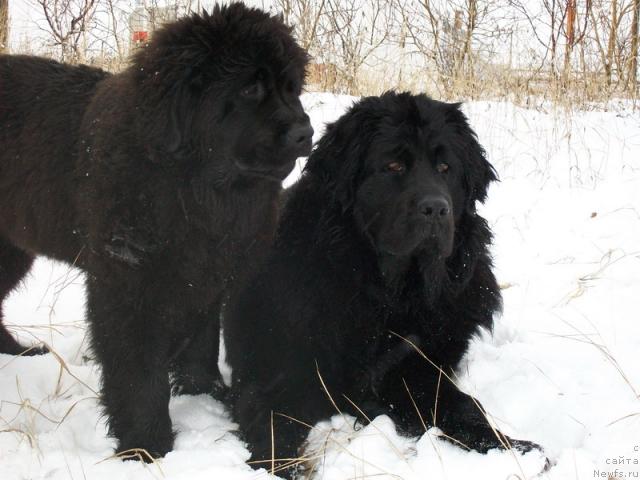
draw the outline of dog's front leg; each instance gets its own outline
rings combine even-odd
[[[381,401],[388,406],[389,415],[396,423],[400,430],[413,436],[423,434],[427,428],[435,426],[441,429],[448,439],[461,446],[483,453],[493,448],[515,448],[524,452],[535,448],[543,450],[533,442],[511,439],[490,425],[486,412],[479,401],[459,390],[454,381],[454,375],[450,368],[440,368],[416,352],[402,360],[387,373],[379,388]]]
[[[88,307],[87,312],[93,350],[102,370],[102,401],[108,421],[110,434],[117,438],[117,452],[131,458],[140,458],[146,461],[163,456],[172,449],[174,437],[168,410],[170,391],[167,367],[167,354],[169,346],[164,339],[171,336],[166,330],[167,320],[159,317],[167,313],[154,313],[153,306],[145,304],[147,300],[156,297],[142,290],[141,282],[130,281],[124,282],[106,281],[89,274],[87,281]]]
[[[177,393],[194,395],[208,393],[219,399],[223,399],[226,389],[218,365],[220,337],[220,322],[222,299],[222,294],[217,301],[201,310],[188,314],[189,320],[193,325],[193,330],[184,347],[172,358],[171,369],[174,375],[174,388]]]

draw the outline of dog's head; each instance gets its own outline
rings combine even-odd
[[[141,120],[145,135],[151,139],[158,157],[188,158],[201,163],[192,168],[210,169],[213,176],[234,174],[263,177],[281,180],[290,172],[297,157],[309,155],[313,131],[299,99],[303,83],[308,56],[292,37],[290,29],[280,18],[238,3],[227,6],[216,6],[211,14],[194,15],[165,26],[153,34],[151,42],[137,53],[131,68],[146,105],[145,118]]]
[[[433,100],[424,95],[397,94],[389,92],[380,97],[366,97],[330,126],[310,158],[306,168],[309,174],[322,177],[332,202],[346,215],[351,216],[357,230],[369,242],[380,258],[395,263],[418,257],[428,265],[465,262],[462,258],[453,261],[454,254],[466,256],[466,263],[473,263],[469,252],[474,248],[468,244],[465,252],[460,251],[460,244],[470,237],[479,237],[468,230],[485,224],[475,213],[475,202],[485,200],[488,185],[496,176],[458,104],[449,104]],[[486,242],[489,238],[481,238],[479,242]]]

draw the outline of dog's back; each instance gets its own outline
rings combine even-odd
[[[49,238],[44,242],[54,247],[47,254],[56,257],[67,256],[64,248],[63,231],[72,228],[73,207],[67,195],[74,187],[68,185],[73,179],[77,153],[81,147],[78,132],[85,111],[99,82],[110,74],[99,69],[85,66],[72,66],[39,57],[0,55],[0,236],[25,249],[42,250],[42,239],[39,232],[46,232],[54,238],[59,231],[61,239]],[[47,212],[59,212],[48,216]]]
[[[6,158],[6,147],[14,145],[24,147],[29,145],[40,144],[45,140],[51,140],[52,135],[65,134],[55,142],[71,138],[70,132],[76,131],[84,112],[98,83],[110,74],[102,70],[82,65],[78,66],[66,65],[50,59],[23,55],[0,55],[0,119],[1,123],[0,136],[3,148],[0,152],[0,158]],[[47,150],[55,146],[48,142]]]

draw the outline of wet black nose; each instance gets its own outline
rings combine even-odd
[[[312,138],[314,131],[309,120],[309,118],[306,114],[303,120],[294,124],[287,133],[286,138],[286,142],[289,147],[300,151],[300,155],[307,155],[311,148]]]
[[[436,220],[444,219],[446,217],[452,212],[448,201],[444,196],[438,195],[430,195],[424,197],[418,204],[418,208],[420,213],[431,219]]]

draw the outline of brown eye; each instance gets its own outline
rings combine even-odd
[[[405,171],[405,165],[401,162],[394,161],[389,163],[386,166],[387,171],[393,172],[396,173],[401,173]]]
[[[449,165],[443,162],[441,162],[436,165],[436,169],[438,173],[446,173],[449,169]]]

